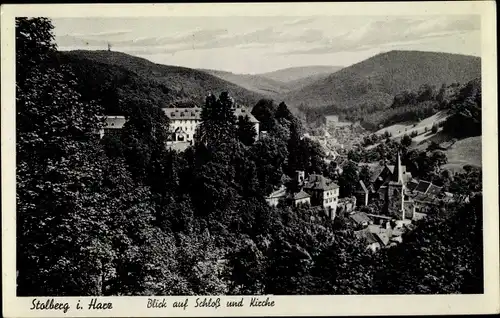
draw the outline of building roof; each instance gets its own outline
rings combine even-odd
[[[370,231],[370,230],[366,228],[366,229],[355,231],[354,234],[358,239],[362,239],[366,241],[367,244],[371,244],[379,242],[379,240],[376,236],[376,235],[371,232]]]
[[[371,220],[366,213],[362,212],[356,212],[348,216],[358,224],[369,223]]]
[[[385,245],[389,244],[391,237],[391,233],[388,231],[381,231],[377,233],[374,233],[379,240],[383,245]]]
[[[433,195],[439,195],[441,193],[442,187],[439,187],[431,183],[429,187],[426,192],[426,194]]]
[[[425,193],[429,187],[430,186],[430,182],[424,181],[420,181],[418,185],[417,186],[414,191],[421,192],[421,193]]]
[[[166,114],[168,118],[175,120],[201,120],[201,114],[202,108],[198,107],[190,107],[188,108],[163,108],[164,113]],[[255,123],[259,122],[250,112],[246,107],[240,105],[236,105],[234,109],[234,114],[237,118],[240,116],[248,116],[251,123]]]
[[[394,218],[387,216],[383,215],[371,214],[367,214],[368,217],[377,218],[388,220],[392,220]]]
[[[290,195],[290,197],[294,200],[299,200],[307,198],[311,197],[310,196],[309,194],[302,190],[298,192]]]
[[[234,113],[237,118],[241,116],[247,116],[249,117],[249,121],[253,123],[259,123],[259,122],[246,108],[242,106],[243,107],[237,108],[236,108]]]
[[[189,141],[188,143],[187,141],[185,142],[175,142],[167,145],[168,148],[172,150],[179,151],[181,152],[185,150],[191,145]]]
[[[265,198],[269,199],[276,198],[281,198],[286,196],[287,190],[285,186],[281,186],[280,188],[274,191]]]
[[[409,182],[406,186],[409,191],[414,191],[417,187],[419,183],[418,181],[414,180],[413,180]]]
[[[335,189],[339,187],[338,185],[328,178],[325,177],[321,175],[315,174],[311,174],[305,183],[304,188],[306,189],[317,190],[321,190],[323,191]]]
[[[201,108],[197,107],[194,107],[190,108],[163,108],[164,113],[166,114],[169,119],[178,120],[199,120],[201,116]]]
[[[122,129],[126,122],[127,121],[125,116],[104,116],[105,118],[105,120],[103,128],[108,129]]]
[[[362,190],[366,193],[368,192],[368,189],[362,180],[359,180],[359,184]]]
[[[407,186],[407,189],[412,192],[416,192],[424,194],[431,196],[436,196],[440,194],[442,190],[442,187],[437,186],[433,184],[430,182],[423,180],[419,180],[421,181],[414,181],[410,182]]]

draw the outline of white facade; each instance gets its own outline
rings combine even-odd
[[[195,107],[191,108],[164,108],[163,110],[169,119],[174,141],[184,142],[187,141],[192,143],[194,140],[194,136],[196,132],[197,128],[201,121],[201,108]],[[244,116],[248,116],[253,125],[256,132],[256,140],[259,136],[259,123],[251,113],[243,106],[237,106],[235,109],[235,117]]]
[[[190,108],[164,108],[163,111],[170,120],[170,125],[169,129],[172,134],[172,142],[187,142],[191,144],[194,142],[196,130],[201,121],[201,108],[197,107],[192,107]],[[125,116],[106,116],[105,125],[97,132],[101,138],[107,133],[113,132],[123,128],[123,127],[126,122]],[[256,132],[256,140],[259,139],[259,121],[244,107],[240,105],[235,105],[234,112],[236,117],[243,116],[248,116],[253,125]]]
[[[286,197],[287,191],[286,187],[283,184],[279,189],[271,193],[269,196],[265,197],[265,199],[269,206],[277,206],[281,200],[282,200]]]
[[[194,135],[199,124],[199,120],[191,119],[176,119],[170,121],[170,126],[172,130],[176,136],[176,141],[187,141],[192,142],[194,139]]]
[[[120,129],[122,129],[126,122],[126,120],[125,116],[105,116],[105,121],[103,126],[98,132],[101,139],[106,133],[111,133]]]
[[[304,197],[306,198],[296,199],[294,200],[294,204],[295,206],[307,204],[308,205],[310,205],[310,197]]]
[[[338,202],[339,193],[339,189],[338,187],[333,189],[327,190],[323,192],[323,206],[328,209],[330,208],[334,211],[336,211]]]

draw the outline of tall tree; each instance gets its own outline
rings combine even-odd
[[[107,258],[106,213],[99,212],[106,196],[99,196],[94,192],[101,186],[102,174],[100,164],[102,154],[97,147],[95,132],[99,125],[98,119],[99,109],[95,104],[83,104],[75,90],[73,78],[67,70],[51,67],[48,56],[55,47],[53,43],[52,26],[49,20],[40,18],[27,19],[21,18],[16,20],[16,61],[18,81],[16,86],[17,138],[17,216],[18,223],[17,260],[19,274],[18,291],[20,295],[74,295],[79,293],[90,294],[102,294],[98,282],[103,269],[101,260]]]
[[[242,143],[248,146],[253,144],[257,135],[257,133],[255,129],[254,124],[252,123],[247,115],[243,116],[239,116],[237,124],[238,128],[237,132],[238,138]]]
[[[340,194],[343,197],[347,197],[353,195],[354,191],[355,191],[359,181],[358,167],[354,162],[350,161],[342,168],[342,173],[339,178]]]
[[[197,140],[202,143],[208,145],[214,144],[227,141],[230,139],[236,138],[236,118],[234,114],[234,103],[227,92],[222,92],[218,99],[213,95],[207,96],[206,101],[201,113],[201,122],[197,130]]]
[[[378,262],[378,268],[374,282],[375,293],[390,294],[426,294],[475,293],[483,293],[483,285],[482,199],[480,195],[473,198],[469,204],[448,207],[447,215],[437,215],[421,222],[414,231],[409,233],[403,237],[404,244],[382,252]]]

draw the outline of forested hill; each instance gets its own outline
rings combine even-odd
[[[237,74],[225,71],[202,69],[202,71],[215,76],[249,90],[272,98],[280,94],[288,92],[291,86],[286,83],[278,81],[268,78],[264,76],[249,74]]]
[[[326,112],[335,112],[341,114],[343,109],[383,109],[392,103],[394,95],[405,90],[415,90],[424,84],[440,86],[443,84],[464,83],[481,76],[481,59],[477,57],[454,54],[413,51],[392,51],[380,54],[336,72],[331,75],[303,88],[288,93],[284,98],[286,103],[293,106],[303,105],[309,108],[321,108]]]
[[[320,65],[316,66],[311,66],[293,67],[287,68],[265,73],[259,74],[259,76],[268,78],[277,81],[288,83],[300,80],[308,77],[334,73],[343,68],[340,66],[325,66]]]
[[[263,97],[256,93],[201,71],[183,67],[156,64],[145,59],[119,52],[107,51],[88,51],[78,50],[76,51],[66,51],[58,53],[58,62],[64,64],[70,64],[76,77],[80,79],[80,91],[84,99],[113,99],[117,96],[121,98],[133,97],[148,100],[153,104],[161,107],[165,107],[178,102],[188,102],[203,103],[207,92],[211,91],[218,95],[222,91],[230,91],[232,96],[238,101],[249,106],[253,106]]]

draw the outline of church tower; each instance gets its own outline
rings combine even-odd
[[[405,219],[404,206],[404,192],[405,186],[403,180],[403,171],[401,163],[400,153],[398,151],[396,162],[393,173],[387,186],[386,199],[387,211],[390,215],[394,215],[399,216],[404,220]]]

